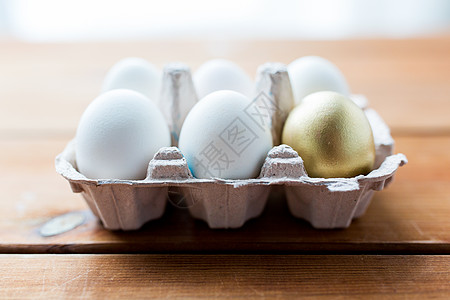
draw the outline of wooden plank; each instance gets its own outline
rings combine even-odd
[[[345,298],[351,297],[368,299],[393,298],[423,299],[425,297],[446,299],[450,298],[450,256],[309,256],[289,255],[285,256],[271,255],[62,255],[0,255],[0,269],[2,276],[0,283],[1,297],[26,299],[45,298],[49,297],[69,299],[74,298],[187,298],[293,298],[305,297],[326,298],[334,297]]]
[[[450,194],[448,190],[450,157],[450,136],[432,137],[397,137],[397,151],[406,153],[411,163],[400,169],[393,184],[384,191],[377,193],[366,214],[344,230],[314,230],[304,221],[296,219],[289,214],[284,198],[280,195],[275,194],[261,217],[247,223],[243,228],[236,230],[210,230],[204,222],[192,219],[186,210],[175,208],[169,205],[165,216],[160,220],[148,223],[142,230],[134,232],[112,232],[105,230],[89,213],[87,222],[71,231],[57,236],[44,238],[39,235],[39,228],[51,218],[70,211],[87,210],[87,206],[79,195],[72,193],[66,181],[55,172],[53,164],[54,157],[62,150],[67,142],[67,138],[39,140],[19,139],[0,140],[0,189],[2,193],[0,204],[0,252],[9,253],[108,253],[141,252],[217,252],[339,253],[450,253]]]
[[[167,41],[116,43],[38,44],[28,44],[16,42],[1,42],[0,47],[0,104],[4,109],[0,110],[0,136],[52,136],[64,134],[73,134],[82,113],[90,101],[97,96],[105,73],[114,62],[125,56],[141,56],[161,67],[169,61],[184,61],[194,69],[200,64],[211,57],[222,57],[232,59],[244,67],[251,75],[255,74],[257,66],[268,61],[279,61],[288,63],[298,57],[312,54],[324,56],[337,64],[345,74],[354,92],[365,94],[391,127],[394,133],[450,133],[450,120],[447,116],[450,109],[448,98],[450,91],[450,38],[442,38],[407,40],[306,41],[237,41],[221,42],[187,41],[173,42]]]

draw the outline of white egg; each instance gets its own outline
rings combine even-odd
[[[91,179],[145,179],[148,164],[158,150],[162,147],[170,146],[170,135],[168,127],[162,114],[153,102],[141,94],[131,90],[119,89],[100,94],[87,108],[81,118],[76,135],[76,162],[79,172]]]
[[[188,114],[180,133],[179,147],[186,159],[193,175],[198,178],[213,178],[236,179],[254,178],[259,174],[261,167],[268,152],[272,147],[272,137],[267,125],[260,124],[260,119],[246,112],[249,107],[255,104],[248,97],[233,91],[225,90],[211,93],[197,103]]]
[[[141,93],[155,102],[159,96],[161,81],[161,72],[153,65],[144,59],[135,57],[130,57],[118,61],[108,72],[104,80],[102,88],[102,92],[104,92],[115,89],[130,89]]]
[[[337,92],[346,96],[350,96],[350,91],[346,79],[340,70],[331,62],[321,57],[315,56],[305,56],[293,61],[288,67],[288,71],[295,100],[297,105],[306,96],[312,93],[322,91],[332,91]]]
[[[253,91],[254,85],[248,74],[236,64],[228,60],[222,59],[214,59],[202,64],[195,73],[193,79],[198,96],[200,99],[209,94],[215,91],[224,90],[232,90],[243,94],[249,97],[253,97]]]

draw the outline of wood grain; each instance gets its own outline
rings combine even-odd
[[[87,207],[79,194],[72,193],[66,181],[54,171],[53,158],[65,147],[66,138],[41,140],[17,139],[0,141],[0,189],[4,200],[0,202],[0,252],[7,253],[100,253],[173,252],[212,252],[216,253],[255,252],[300,253],[450,253],[450,194],[448,190],[450,157],[448,150],[450,146],[450,137],[397,137],[397,151],[407,154],[410,163],[400,169],[393,184],[384,191],[377,193],[365,215],[351,224],[350,228],[343,230],[315,230],[308,224],[291,216],[282,195],[275,192],[262,216],[247,223],[243,228],[236,230],[210,230],[204,222],[192,219],[186,210],[173,208],[170,204],[165,215],[162,219],[147,224],[142,230],[134,232],[111,232],[103,229],[97,220],[87,212]],[[38,230],[49,219],[64,213],[79,210],[85,211],[89,222],[71,231],[54,237],[40,237]]]
[[[298,57],[311,54],[323,56],[331,60],[343,71],[349,82],[353,92],[365,94],[373,106],[385,119],[395,133],[450,133],[450,120],[447,115],[450,108],[450,38],[436,38],[434,39],[400,40],[314,41],[223,41],[219,42],[195,41],[167,41],[116,43],[38,44],[28,44],[16,42],[5,42],[0,44],[0,108],[0,136],[59,136],[65,134],[73,135],[81,114],[89,102],[96,97],[100,89],[102,80],[110,66],[120,58],[128,56],[142,56],[160,67],[171,61],[181,61],[187,63],[194,70],[204,61],[213,57],[224,57],[236,61],[252,75],[256,73],[257,66],[268,61],[277,61],[288,63]]]
[[[62,255],[1,255],[0,260],[0,270],[3,274],[0,283],[1,297],[26,299],[47,298],[128,298],[201,298],[205,299],[220,298],[290,298],[309,297],[322,298],[349,297],[369,299],[394,298],[423,299],[423,297],[448,299],[450,292],[450,256],[309,256],[289,255],[285,256],[267,255]]]
[[[450,298],[450,256],[423,254],[450,254],[450,153],[450,97],[450,37],[409,40],[305,41],[163,41],[119,43],[29,44],[12,41],[0,42],[0,253],[65,253],[65,255],[0,254],[0,298],[7,298],[167,298],[293,298],[305,297],[324,298]],[[290,62],[298,57],[311,54],[323,56],[334,62],[345,74],[353,92],[366,94],[371,104],[388,123],[395,135],[397,152],[405,152],[410,162],[399,171],[393,184],[386,190],[376,194],[366,214],[344,230],[314,230],[305,222],[289,215],[282,193],[274,193],[263,215],[237,230],[210,230],[204,222],[191,219],[187,211],[170,206],[162,219],[148,224],[136,232],[112,232],[105,230],[91,214],[80,196],[72,193],[66,181],[54,172],[54,158],[74,135],[79,118],[90,101],[97,96],[106,71],[118,59],[128,56],[144,57],[160,67],[173,60],[185,62],[195,70],[205,60],[215,57],[229,58],[237,62],[250,74],[254,74],[258,65],[268,61]],[[82,211],[87,217],[86,223],[64,234],[46,238],[39,236],[39,228],[51,218],[70,211]],[[119,255],[91,254],[87,255],[66,253],[123,253]],[[301,254],[360,254],[356,255],[296,255]],[[127,255],[140,252],[155,253],[150,255]],[[400,255],[366,255],[392,253]]]

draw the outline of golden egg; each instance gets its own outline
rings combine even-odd
[[[290,113],[284,126],[282,137],[282,143],[289,145],[302,157],[307,172],[310,177],[332,178],[343,177],[352,177],[362,174],[367,174],[372,170],[375,159],[375,148],[372,130],[364,112],[350,99],[338,93],[324,91],[307,95]]]

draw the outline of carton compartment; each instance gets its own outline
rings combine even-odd
[[[163,214],[170,195],[174,193],[182,195],[184,203],[193,217],[204,220],[212,228],[239,228],[248,220],[259,216],[263,211],[273,186],[278,186],[285,190],[288,207],[293,216],[306,220],[315,228],[327,229],[348,227],[353,219],[362,216],[369,205],[375,190],[378,191],[390,184],[397,169],[408,161],[403,154],[392,155],[394,143],[388,127],[377,113],[368,107],[368,100],[363,95],[351,95],[352,100],[363,109],[372,127],[376,149],[376,159],[374,170],[366,175],[361,175],[351,178],[334,178],[328,179],[308,177],[301,158],[292,148],[286,145],[276,146],[269,151],[258,178],[245,180],[197,179],[192,176],[186,161],[179,149],[175,147],[162,147],[149,163],[147,177],[142,180],[98,180],[88,179],[77,171],[76,167],[74,141],[70,142],[62,153],[57,156],[55,163],[57,172],[69,181],[72,191],[81,194],[94,214],[100,219],[107,230],[136,230],[149,221],[160,218]],[[268,116],[272,125],[274,142],[278,144],[282,127],[293,102],[291,87],[285,66],[277,63],[269,63],[261,66],[258,71],[255,95],[263,95],[279,110],[272,110],[272,114]],[[165,69],[162,94],[165,101],[160,104],[172,131],[172,141],[176,146],[181,122],[178,114],[169,114],[172,109],[180,109],[185,94],[191,103],[196,98],[189,70],[184,64],[170,64]]]

